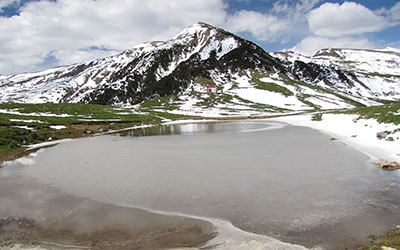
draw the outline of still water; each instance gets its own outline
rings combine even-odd
[[[33,178],[66,194],[124,207],[132,207],[169,214],[179,214],[216,221],[231,222],[236,228],[249,232],[270,237],[258,246],[268,249],[268,241],[272,238],[309,247],[321,246],[327,248],[337,248],[351,245],[364,240],[371,234],[379,234],[400,222],[400,215],[398,211],[399,181],[373,165],[367,156],[338,141],[331,141],[328,136],[312,129],[262,121],[237,121],[233,122],[182,124],[140,129],[65,143],[46,149],[35,157],[33,162],[19,171],[22,176]],[[223,234],[223,226],[219,225],[219,233]],[[230,239],[235,244],[241,244]]]

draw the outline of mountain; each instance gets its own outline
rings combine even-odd
[[[313,64],[322,65],[335,68],[345,72],[349,72],[353,74],[352,76],[354,84],[338,90],[357,96],[362,96],[371,99],[378,99],[399,100],[400,94],[400,49],[388,48],[381,50],[342,49],[334,48],[331,49],[325,49],[318,51],[314,56],[306,56],[290,51],[271,53],[275,56],[283,60],[293,63],[300,61],[309,64]],[[331,85],[326,87],[333,89]]]
[[[288,51],[269,54],[255,44],[219,28],[203,23],[198,23],[187,28],[168,41],[146,42],[114,56],[82,63],[58,67],[40,72],[6,76],[0,76],[0,102],[42,103],[47,102],[73,102],[120,105],[121,106],[134,105],[141,108],[161,109],[177,113],[200,113],[205,111],[209,113],[230,114],[240,112],[253,113],[313,109],[349,108],[358,106],[373,105],[389,101],[398,101],[400,97],[400,83],[399,72],[400,57],[398,51],[384,50],[379,51],[365,50],[344,50],[338,49],[322,50],[311,58]],[[214,88],[219,93],[208,93]],[[374,66],[367,68],[368,62]]]

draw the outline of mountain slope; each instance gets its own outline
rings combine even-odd
[[[288,61],[294,64],[301,62],[311,65],[319,65],[337,69],[347,75],[351,80],[347,86],[328,86],[321,83],[319,86],[328,88],[334,90],[338,90],[344,93],[355,96],[361,96],[373,100],[380,99],[396,101],[400,100],[400,50],[392,48],[380,50],[343,49],[342,49],[325,49],[318,51],[314,56],[304,56],[291,51],[277,52],[272,54],[282,60]]]
[[[122,106],[139,104],[142,109],[161,109],[177,113],[190,113],[247,114],[283,111],[313,109],[349,108],[358,106],[378,104],[386,100],[400,100],[399,78],[359,70],[353,71],[354,65],[348,63],[343,51],[322,51],[313,57],[307,57],[288,52],[268,54],[263,49],[251,42],[240,38],[224,30],[202,23],[198,23],[186,29],[168,41],[149,42],[138,45],[120,54],[110,57],[79,64],[64,66],[40,72],[8,76],[0,76],[0,102],[40,103],[45,102],[74,102],[118,105]],[[400,62],[397,52],[384,52],[393,56],[393,66]],[[219,93],[208,93],[207,86],[215,86]],[[383,65],[384,73],[394,73],[392,69]],[[387,80],[371,84],[376,77]],[[361,63],[354,55],[354,63]],[[366,51],[373,54],[378,52]]]

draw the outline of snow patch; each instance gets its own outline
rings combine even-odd
[[[311,121],[312,115],[301,115],[273,118],[272,120],[283,122],[298,126],[305,126],[313,128],[337,138],[359,150],[365,153],[376,160],[387,160],[400,162],[400,147],[399,140],[395,141],[378,140],[377,134],[378,132],[387,131],[392,131],[400,127],[394,124],[380,123],[373,119],[358,119],[360,115],[332,114],[323,114],[322,121]],[[395,135],[392,136],[399,136],[399,134]]]
[[[55,129],[58,130],[68,128],[66,126],[62,125],[53,125],[49,126],[51,129]]]
[[[41,124],[45,123],[45,122],[38,120],[30,120],[14,119],[8,119],[13,122],[17,122],[32,123],[43,123]]]

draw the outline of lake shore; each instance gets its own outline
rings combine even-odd
[[[365,153],[374,160],[384,160],[400,162],[400,144],[398,143],[400,140],[400,131],[390,134],[391,139],[380,139],[377,135],[382,132],[389,131],[393,131],[399,128],[399,125],[384,123],[379,123],[374,119],[359,119],[359,115],[337,114],[323,114],[321,121],[313,120],[313,114],[302,114],[304,115],[289,116],[285,116],[269,119],[267,120],[283,122],[296,126],[306,126],[320,131],[331,136],[333,140],[337,139],[355,148],[360,151]]]

